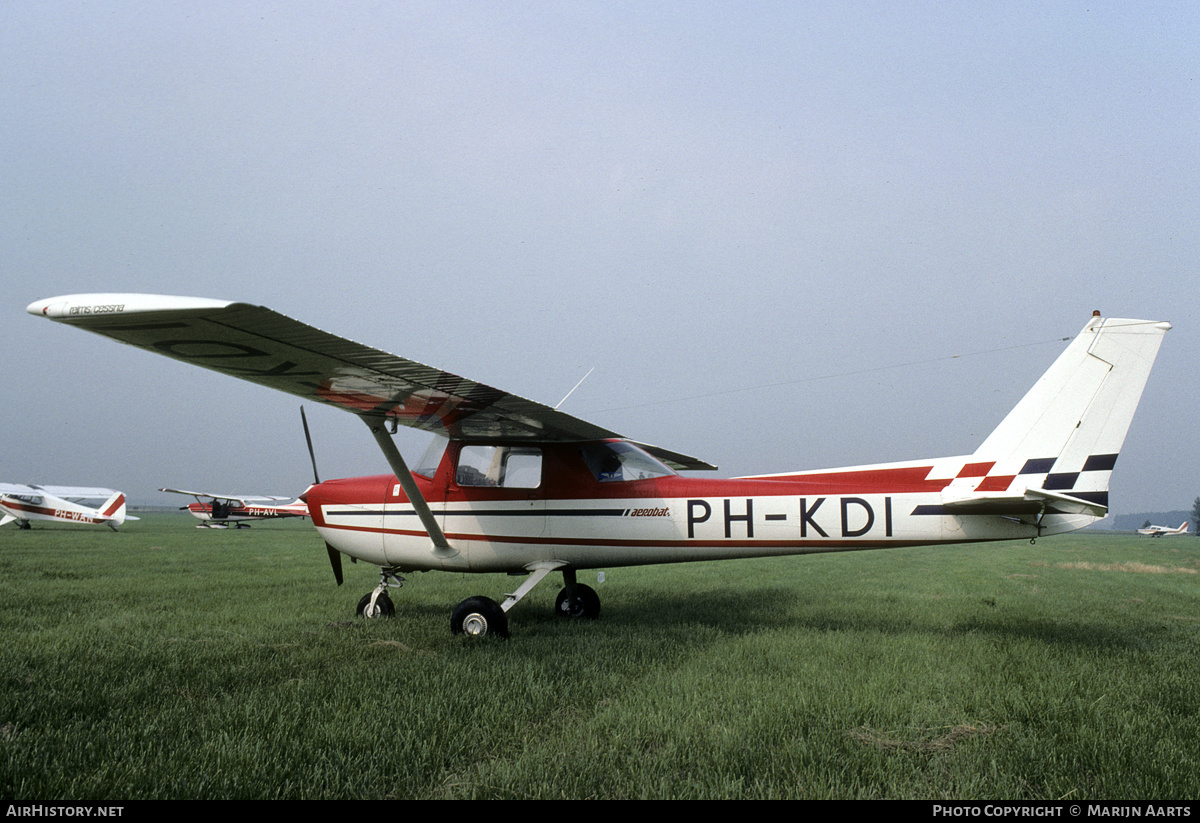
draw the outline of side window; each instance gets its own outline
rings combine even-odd
[[[540,448],[527,446],[470,445],[462,446],[459,455],[455,481],[459,486],[478,487],[519,488],[528,489],[537,488],[541,483],[542,454]]]

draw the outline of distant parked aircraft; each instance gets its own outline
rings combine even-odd
[[[1146,528],[1142,528],[1137,530],[1139,534],[1154,537],[1161,537],[1165,535],[1173,535],[1186,534],[1190,524],[1185,520],[1178,528],[1173,529],[1164,526],[1152,525]]]
[[[115,531],[124,521],[139,519],[126,514],[126,498],[122,492],[104,488],[34,485],[0,483],[0,526],[16,521],[21,529],[29,529],[31,520],[107,525]]]
[[[196,528],[208,528],[225,529],[231,524],[238,528],[248,527],[247,521],[308,516],[308,508],[302,500],[284,497],[232,495],[163,488],[158,491],[194,496],[197,502],[186,505],[187,511],[203,522]]]

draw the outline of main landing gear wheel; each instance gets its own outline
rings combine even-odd
[[[509,636],[506,614],[497,602],[487,597],[477,596],[463,601],[454,609],[451,619],[451,629],[453,634],[465,634],[472,637],[480,637],[491,635],[505,638]]]
[[[598,618],[600,611],[600,602],[597,593],[589,586],[582,584],[568,584],[558,593],[555,604],[555,612],[558,616],[563,617],[594,619]]]
[[[369,593],[359,601],[356,612],[357,616],[367,618],[393,617],[395,612],[394,606],[389,596],[385,593],[381,593],[376,600],[374,608],[367,614],[373,592]]]

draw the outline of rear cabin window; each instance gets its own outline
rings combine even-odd
[[[581,448],[581,454],[589,469],[599,482],[615,482],[646,479],[674,475],[675,471],[640,448],[628,442],[590,444]]]
[[[462,446],[459,455],[455,481],[459,486],[531,489],[541,485],[542,455],[540,448],[527,446],[485,445],[470,444]]]

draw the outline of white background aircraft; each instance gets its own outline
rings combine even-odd
[[[498,602],[482,595],[462,601],[451,615],[454,633],[508,635],[508,611],[552,571],[562,572],[564,585],[554,605],[558,614],[594,618],[601,608],[595,591],[577,580],[577,571],[619,566],[1037,537],[1079,529],[1107,514],[1109,479],[1162,339],[1170,323],[1094,317],[999,426],[970,455],[729,479],[686,478],[677,471],[716,468],[699,459],[635,441],[552,408],[316,329],[262,307],[211,299],[130,294],[85,294],[38,300],[26,309],[32,314],[86,329],[144,349],[349,411],[367,424],[393,474],[319,482],[303,495],[341,583],[341,554],[380,566],[380,584],[359,602],[359,612],[372,617],[395,611],[386,590],[402,586],[404,572],[434,570],[528,575],[525,582]],[[400,424],[440,435],[411,472],[389,434]]]
[[[252,495],[233,495],[166,488],[162,488],[158,491],[188,495],[196,498],[196,502],[188,504],[185,508],[202,523],[197,527],[223,529],[232,524],[237,528],[248,527],[248,521],[301,517],[308,517],[307,505],[298,498]]]
[[[1160,537],[1168,535],[1172,535],[1187,534],[1189,526],[1189,521],[1185,521],[1178,527],[1173,529],[1169,527],[1154,525],[1145,528],[1141,528],[1137,530],[1139,534],[1155,537]]]
[[[0,484],[0,526],[16,521],[21,529],[28,529],[32,520],[56,522],[105,525],[115,530],[127,520],[138,520],[126,514],[126,501],[123,492],[103,488],[43,485]]]

